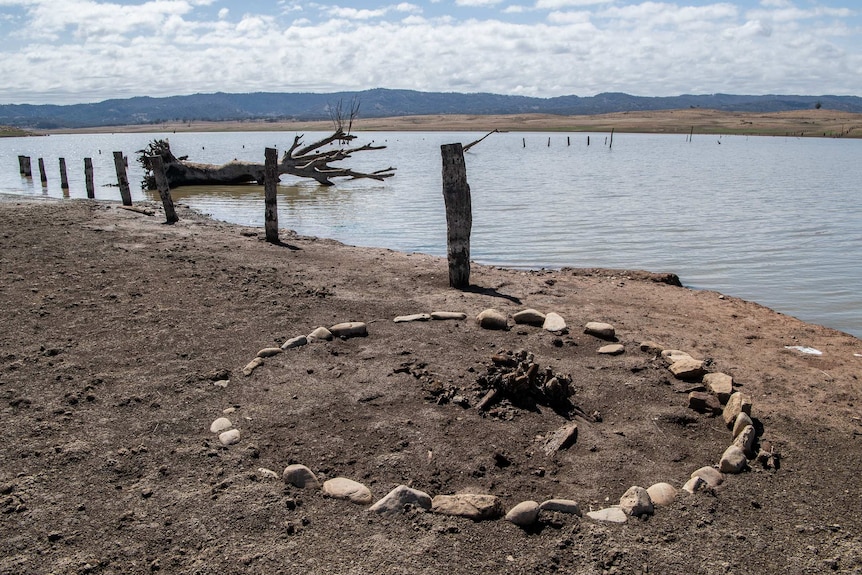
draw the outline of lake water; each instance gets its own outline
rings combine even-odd
[[[471,253],[476,262],[519,268],[599,267],[630,268],[677,273],[686,286],[713,290],[754,301],[799,318],[862,337],[862,140],[695,135],[690,143],[685,135],[615,134],[611,148],[607,134],[563,133],[507,133],[494,134],[466,154],[474,211]],[[446,256],[446,225],[441,189],[440,144],[476,140],[480,133],[387,133],[360,133],[359,143],[386,144],[386,150],[360,153],[344,165],[367,171],[396,166],[396,176],[382,183],[369,180],[346,181],[329,188],[283,176],[278,199],[280,226],[303,234],[335,238],[353,245],[384,247]],[[175,155],[188,155],[192,161],[222,163],[235,158],[263,162],[263,147],[288,148],[294,133],[251,132],[243,133],[112,134],[0,139],[0,191],[30,196],[61,197],[58,157],[66,157],[72,198],[84,198],[83,157],[93,157],[98,199],[119,199],[116,181],[111,151],[121,150],[129,156],[133,199],[157,199],[157,195],[139,190],[142,173],[134,154],[155,137],[169,137]],[[263,226],[263,187],[184,188],[173,191],[174,198],[216,218],[246,225]],[[32,157],[34,179],[28,180],[18,175],[17,154]],[[44,157],[50,182],[44,189],[39,180],[37,160]],[[306,143],[325,135],[308,133]]]

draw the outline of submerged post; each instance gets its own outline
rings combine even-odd
[[[45,166],[43,158],[39,158],[38,161],[41,182],[43,187],[47,187],[47,174],[46,176]]]
[[[264,179],[265,197],[265,229],[266,241],[273,243],[279,243],[278,224],[277,201],[278,168],[277,151],[275,148],[265,148],[265,155]]]
[[[122,200],[123,206],[131,206],[132,204],[130,188],[126,170],[126,162],[121,151],[115,151],[113,154],[116,172]]]
[[[94,189],[93,168],[92,159],[88,157],[89,158],[84,158],[84,163],[85,181],[87,194],[87,198],[94,199],[95,195],[94,196],[95,187]]]
[[[443,192],[447,222],[447,249],[449,272],[449,282],[451,287],[461,289],[469,286],[470,268],[470,237],[472,225],[472,214],[470,190],[466,175],[466,169],[462,146],[460,143],[441,145]]]
[[[61,183],[61,189],[65,190],[69,189],[66,164],[65,158],[59,158],[59,163]]]
[[[31,160],[29,156],[21,156],[22,168],[22,173],[25,177],[32,178]]]
[[[164,208],[167,224],[177,223],[178,219],[171,196],[168,182],[165,174],[162,157],[157,155],[148,158],[149,165],[154,177]]]

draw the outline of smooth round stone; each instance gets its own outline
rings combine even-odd
[[[733,436],[734,440],[747,426],[753,426],[753,422],[750,416],[746,413],[740,412],[737,416],[733,426]]]
[[[601,347],[598,351],[599,354],[616,356],[625,353],[625,348],[623,344],[610,344]]]
[[[742,449],[736,445],[732,445],[726,449],[721,458],[719,468],[721,472],[726,473],[734,474],[742,472],[747,464],[747,459]]]
[[[506,520],[518,526],[525,527],[532,525],[536,522],[540,509],[539,504],[534,501],[525,501],[518,504],[509,511],[505,516]]]
[[[693,476],[683,485],[682,489],[686,492],[690,494],[695,494],[695,493],[709,488],[709,484],[700,476]]]
[[[372,503],[373,499],[371,492],[365,485],[350,479],[342,477],[337,477],[324,482],[322,489],[323,494],[330,497],[338,499],[347,500],[354,503],[364,505]]]
[[[431,315],[424,313],[420,313],[418,314],[414,314],[395,317],[393,321],[396,323],[402,323],[422,321],[427,321],[431,319]]]
[[[620,499],[619,506],[627,515],[638,517],[645,515],[650,515],[654,513],[654,507],[650,497],[646,489],[638,486],[631,486]]]
[[[256,357],[248,363],[242,370],[244,376],[250,376],[253,372],[253,371],[264,363],[264,359],[260,357]]]
[[[486,309],[477,315],[477,321],[480,327],[491,330],[507,330],[508,328],[507,316],[495,309]]]
[[[665,482],[659,482],[647,488],[647,492],[655,506],[665,506],[671,504],[677,495],[677,490],[671,485]]]
[[[541,326],[545,323],[546,315],[534,309],[530,308],[518,312],[513,315],[513,319],[516,324],[522,324],[538,326]]]
[[[430,314],[432,320],[463,320],[467,318],[467,314],[460,312],[436,311]]]
[[[224,417],[220,417],[213,421],[210,427],[210,431],[214,433],[219,433],[229,429],[233,427],[232,423],[228,418]]]
[[[282,476],[284,482],[299,488],[319,488],[320,484],[314,473],[306,466],[299,464],[291,464],[284,469]]]
[[[622,524],[626,522],[628,517],[624,511],[618,507],[610,507],[608,508],[602,509],[595,511],[591,511],[587,513],[587,517],[596,521],[616,523]]]
[[[503,507],[498,497],[484,494],[458,494],[454,495],[438,495],[432,499],[432,512],[447,515],[459,516],[475,520],[496,519],[503,515]]]
[[[334,337],[344,338],[361,337],[367,337],[367,325],[363,322],[345,322],[334,325],[328,329]]]
[[[713,467],[709,466],[704,466],[692,473],[690,477],[700,477],[709,485],[707,486],[714,488],[718,486],[724,481],[724,477],[720,471]]]
[[[563,317],[554,312],[549,312],[546,316],[545,320],[542,325],[543,329],[550,332],[561,332],[567,329],[566,323]]]
[[[228,446],[236,444],[240,441],[240,431],[236,429],[232,429],[227,431],[222,432],[219,436],[219,440],[224,446]]]
[[[274,356],[280,354],[283,350],[279,347],[271,347],[262,349],[257,353],[257,357],[261,358],[265,358]]]
[[[599,322],[588,322],[585,326],[584,333],[604,339],[613,339],[615,336],[615,330],[613,326],[607,323]]]
[[[559,499],[544,500],[540,505],[540,511],[556,512],[576,515],[581,517],[582,513],[579,505],[575,500]]]
[[[304,335],[300,335],[287,340],[281,345],[281,349],[284,350],[300,347],[306,345],[308,342],[308,338]]]
[[[309,341],[321,340],[325,341],[329,341],[333,339],[333,335],[327,328],[323,327],[318,327],[310,333],[307,337]]]
[[[368,511],[390,516],[399,514],[404,512],[407,505],[412,505],[428,510],[431,508],[432,501],[430,496],[424,492],[410,488],[404,485],[400,485],[391,491],[385,496],[370,507]]]

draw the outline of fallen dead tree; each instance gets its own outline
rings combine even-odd
[[[352,148],[347,145],[357,137],[338,128],[329,136],[307,145],[302,144],[302,135],[295,136],[292,145],[283,155],[278,165],[278,175],[286,174],[305,179],[312,179],[326,186],[334,185],[333,180],[337,178],[359,179],[366,178],[381,181],[394,175],[394,166],[368,173],[330,164],[348,159],[355,153],[366,151],[385,149],[385,146],[367,144]],[[233,161],[220,165],[190,162],[185,156],[178,158],[172,154],[168,140],[154,140],[144,149],[138,151],[138,159],[146,172],[142,185],[148,189],[155,189],[155,182],[148,158],[156,155],[161,156],[168,183],[171,188],[193,185],[229,185],[251,183],[264,184],[264,163]],[[337,142],[340,147],[324,149]]]

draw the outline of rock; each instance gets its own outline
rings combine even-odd
[[[694,494],[700,491],[702,491],[710,488],[708,483],[700,476],[696,476],[690,478],[683,486],[683,490],[690,494]]]
[[[402,316],[398,316],[392,320],[396,323],[402,323],[422,321],[427,321],[431,319],[431,315],[426,313],[420,313]]]
[[[721,404],[725,404],[733,392],[733,380],[731,376],[723,373],[708,373],[703,378],[703,382],[708,388],[713,393],[717,396]]]
[[[736,445],[732,445],[726,449],[721,458],[719,468],[722,473],[727,473],[734,474],[742,472],[745,468],[747,464],[747,459],[742,449]]]
[[[610,344],[601,347],[598,351],[599,354],[616,356],[625,353],[625,348],[623,344]]]
[[[615,337],[615,330],[613,326],[607,323],[597,322],[588,322],[585,326],[584,333],[607,340],[613,340]]]
[[[230,380],[226,379],[225,380],[221,380],[215,381],[211,384],[214,386],[222,388],[227,388],[230,383]]]
[[[677,490],[670,484],[664,482],[660,482],[652,485],[646,490],[654,506],[663,506],[670,505],[674,500],[677,494]]]
[[[495,309],[487,309],[478,314],[477,319],[478,324],[484,329],[497,330],[508,330],[507,316]]]
[[[572,445],[577,441],[578,427],[576,423],[572,423],[563,426],[554,432],[545,442],[543,449],[547,455],[551,455],[561,450],[566,449]]]
[[[686,381],[698,380],[704,375],[705,371],[702,360],[696,360],[692,358],[683,358],[671,364],[669,368],[672,374],[678,379]]]
[[[662,358],[668,366],[672,365],[674,363],[683,359],[696,359],[688,353],[680,350],[672,349],[666,349],[661,352]]]
[[[724,481],[724,477],[720,471],[713,467],[709,466],[705,466],[693,472],[690,477],[692,478],[699,477],[705,481],[709,487],[714,488],[720,485]]]
[[[733,426],[737,417],[741,413],[745,413],[750,416],[752,404],[750,397],[742,392],[736,392],[731,395],[723,411],[723,418],[729,429]]]
[[[688,407],[700,413],[704,413],[717,414],[722,412],[722,407],[717,397],[710,393],[697,391],[693,391],[688,394]]]
[[[365,485],[350,479],[342,477],[337,477],[324,482],[322,488],[322,493],[326,496],[338,499],[348,500],[354,503],[363,505],[372,503],[373,499],[371,492]]]
[[[744,412],[740,412],[737,416],[734,422],[733,427],[733,438],[735,439],[744,428],[748,426],[753,426],[753,422],[751,418],[748,414]]]
[[[268,479],[278,479],[278,472],[262,467],[257,469],[257,473],[262,477]]]
[[[255,369],[264,364],[264,359],[260,357],[256,357],[248,363],[242,370],[243,375],[248,377],[252,374]]]
[[[300,347],[305,345],[308,343],[308,339],[306,335],[302,335],[291,338],[286,341],[281,345],[281,349],[284,350]]]
[[[748,425],[733,439],[733,444],[741,449],[747,458],[752,458],[756,455],[753,449],[756,436],[756,431],[753,425]]]
[[[210,430],[213,433],[219,433],[229,429],[233,427],[232,423],[228,418],[224,417],[220,417],[215,420],[211,423]]]
[[[646,489],[636,486],[631,486],[620,499],[619,507],[628,515],[636,517],[653,514],[654,508],[652,501]]]
[[[432,320],[463,320],[467,318],[467,314],[459,312],[436,311],[430,314]]]
[[[284,470],[282,476],[284,482],[299,488],[320,488],[320,483],[314,473],[306,466],[299,464],[290,464]]]
[[[454,495],[439,495],[433,498],[431,512],[447,515],[459,516],[475,520],[497,519],[504,514],[502,504],[497,496],[480,494],[458,494]]]
[[[312,342],[321,340],[324,341],[329,341],[333,339],[333,335],[327,328],[323,327],[319,327],[314,330],[307,336],[307,341]]]
[[[410,505],[416,506],[428,510],[431,508],[431,499],[429,495],[421,491],[410,488],[404,485],[400,485],[391,491],[385,496],[370,507],[369,511],[389,516],[396,515],[405,512],[405,506]]]
[[[240,431],[236,429],[232,429],[227,431],[222,432],[219,436],[219,441],[225,446],[229,446],[238,443],[240,440]]]
[[[536,326],[541,326],[545,323],[546,316],[534,309],[531,308],[517,312],[512,316],[516,324],[524,324]]]
[[[545,511],[571,514],[579,516],[583,516],[579,505],[575,500],[559,499],[551,499],[541,503],[539,507],[540,511]]]
[[[279,347],[271,347],[269,348],[265,348],[258,351],[257,356],[259,358],[265,358],[274,356],[278,354],[282,353],[283,350]]]
[[[334,337],[342,338],[363,337],[367,337],[367,325],[363,322],[347,322],[334,325],[328,329]]]
[[[539,504],[534,501],[524,501],[513,507],[505,516],[506,520],[516,525],[523,527],[527,527],[533,525],[537,520],[540,508]]]
[[[568,328],[563,317],[554,312],[549,312],[546,316],[545,320],[542,325],[542,328],[547,331],[555,333],[559,333],[564,331]]]
[[[651,340],[646,340],[639,345],[639,349],[644,352],[654,355],[660,355],[665,348],[664,346]]]
[[[628,517],[624,511],[618,507],[611,507],[595,511],[591,511],[586,514],[588,518],[598,521],[616,523],[622,524],[626,522]]]

